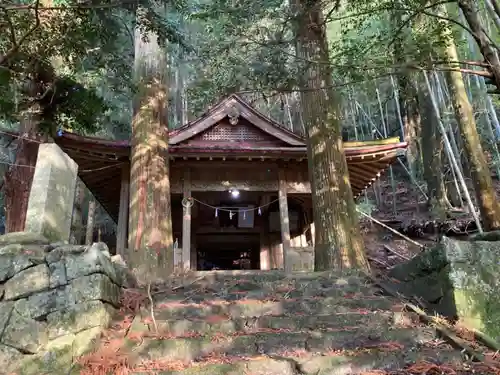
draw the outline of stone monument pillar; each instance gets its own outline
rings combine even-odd
[[[25,227],[25,231],[42,234],[52,242],[69,241],[77,178],[78,165],[54,143],[48,143],[39,145],[38,154],[34,176],[29,198]]]

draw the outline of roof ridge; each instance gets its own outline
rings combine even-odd
[[[281,130],[286,132],[298,138],[303,141],[305,141],[305,137],[299,134],[294,132],[278,122],[266,115],[261,111],[245,100],[240,96],[236,94],[231,94],[231,95],[236,97],[240,102],[248,107],[249,107],[257,114],[262,117],[267,121],[271,123]]]

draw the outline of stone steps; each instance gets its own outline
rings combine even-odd
[[[269,300],[248,299],[235,301],[229,301],[222,299],[216,299],[202,303],[186,303],[175,301],[163,301],[155,304],[155,314],[157,319],[165,320],[205,318],[216,315],[221,316],[227,316],[231,318],[254,317],[269,315],[323,315],[345,313],[349,313],[355,310],[362,311],[390,310],[394,308],[394,303],[385,297],[377,296],[362,295],[355,298],[351,297],[314,297],[293,299]]]
[[[188,368],[180,370],[166,370],[160,366],[155,373],[160,375],[340,375],[367,374],[371,371],[380,370],[390,371],[400,369],[415,362],[426,361],[437,364],[444,363],[460,366],[463,358],[459,352],[452,350],[439,350],[425,348],[417,351],[400,352],[374,350],[360,354],[356,352],[330,353],[322,355],[302,354],[298,356],[291,355],[261,356],[256,356],[244,358],[220,358],[220,363],[200,363],[191,364]],[[144,371],[139,370],[130,372],[130,375],[149,375],[154,366],[147,363],[143,363]]]
[[[291,285],[274,286],[274,289],[268,288],[262,288],[251,290],[238,290],[238,284],[234,287],[227,291],[221,287],[209,287],[203,290],[198,289],[191,287],[189,291],[177,291],[174,293],[157,293],[158,296],[166,298],[168,294],[168,301],[178,301],[200,303],[213,300],[214,298],[223,299],[227,301],[236,301],[244,299],[258,299],[262,300],[277,299],[290,299],[306,297],[344,297],[348,298],[366,295],[373,295],[374,291],[373,287],[353,285],[331,286],[327,288],[314,285],[310,285],[299,287]]]
[[[396,341],[402,348],[410,348],[429,343],[436,339],[435,331],[427,327],[418,329],[386,327],[383,332],[381,327],[349,327],[345,329],[285,332],[278,330],[265,332],[226,334],[218,334],[190,337],[180,337],[160,336],[153,338],[143,337],[139,340],[129,340],[127,344],[131,351],[137,355],[143,360],[154,361],[179,361],[185,363],[193,361],[202,361],[208,357],[215,355],[220,356],[235,356],[250,357],[258,355],[281,355],[288,352],[294,352],[322,353],[340,350],[359,350],[374,349],[384,345],[393,345]]]
[[[415,316],[403,311],[401,302],[379,295],[379,290],[368,283],[366,279],[358,275],[301,274],[290,276],[278,271],[260,273],[244,271],[234,272],[201,272],[191,276],[182,288],[163,292],[159,285],[154,292],[154,321],[149,306],[137,313],[128,331],[122,351],[129,354],[133,374],[147,374],[153,371],[160,375],[308,375],[359,374],[364,371],[399,368],[418,359],[448,358],[461,359],[461,353],[453,350],[443,351],[434,347],[437,337],[434,328],[421,325]]]
[[[335,272],[299,272],[288,275],[282,271],[253,271],[201,271],[193,272],[183,279],[185,285],[206,285],[215,284],[223,282],[233,282],[236,280],[240,283],[252,283],[264,286],[269,284],[282,285],[292,283],[296,284],[313,283],[325,283],[329,285],[341,285],[350,284],[355,285],[367,283],[365,277],[360,273],[355,271]]]
[[[188,336],[195,332],[202,335],[210,335],[216,333],[230,334],[254,332],[260,330],[278,330],[299,331],[319,329],[324,330],[332,330],[366,326],[392,326],[402,322],[412,321],[413,317],[409,314],[402,312],[375,311],[363,312],[352,311],[354,312],[322,315],[298,315],[292,316],[280,315],[267,315],[255,317],[248,317],[230,318],[219,315],[210,316],[200,319],[155,320],[159,331],[166,335],[179,337]],[[138,332],[155,331],[152,319],[148,316],[142,318],[137,315],[130,332],[140,331]]]
[[[200,302],[211,300],[215,297],[231,301],[245,298],[250,299],[269,299],[273,297],[295,298],[308,297],[339,297],[348,295],[372,294],[378,290],[371,285],[367,285],[365,280],[358,276],[350,276],[329,278],[320,273],[313,277],[309,274],[295,274],[289,277],[278,271],[272,271],[268,275],[260,273],[225,274],[221,275],[207,272],[206,276],[190,277],[191,281],[186,286],[172,292],[169,287],[162,294],[161,289],[155,292],[156,299],[166,299],[170,301],[179,300],[193,302]]]

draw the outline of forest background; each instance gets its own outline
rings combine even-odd
[[[177,128],[198,117],[208,108],[228,94],[237,93],[269,117],[296,132],[304,135],[312,108],[304,108],[303,94],[309,90],[305,85],[303,72],[328,71],[340,109],[338,113],[345,139],[365,140],[397,136],[408,142],[408,151],[379,183],[370,188],[358,203],[359,209],[376,217],[404,221],[418,213],[423,221],[463,216],[473,221],[471,205],[478,206],[485,227],[496,228],[500,218],[496,202],[488,204],[493,186],[483,178],[486,174],[495,181],[500,174],[498,103],[496,95],[500,86],[499,40],[500,8],[495,0],[470,1],[366,0],[337,1],[217,0],[128,1],[8,0],[0,3],[0,162],[2,227],[10,226],[6,208],[15,206],[14,191],[23,192],[22,184],[33,165],[33,145],[61,129],[110,139],[129,139],[131,135],[134,97],[140,89],[134,76],[134,46],[142,38],[157,34],[168,92],[167,108],[169,129]],[[114,235],[115,225],[81,183],[77,198],[74,231],[79,239]],[[328,61],[309,59],[300,53],[300,28],[309,24],[312,11],[302,12],[305,8],[321,12],[320,31],[325,31],[329,49]],[[477,176],[477,160],[470,154],[479,146],[489,169],[481,176]],[[7,133],[12,130],[19,131],[30,139],[20,141]],[[462,112],[464,101],[472,105],[470,114]],[[470,196],[461,188],[467,186]]]

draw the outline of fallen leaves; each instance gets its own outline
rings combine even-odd
[[[219,315],[213,314],[215,315],[210,315],[205,318],[204,321],[209,324],[217,324],[223,322],[229,321],[230,319],[231,318],[227,315]]]
[[[94,352],[83,356],[78,359],[77,362],[82,368],[80,374],[83,375],[106,375],[110,374],[123,375],[129,374],[129,369],[131,368],[130,355],[120,351],[123,343],[118,341],[113,341],[107,343]]]
[[[148,299],[148,297],[146,293],[138,289],[133,289],[129,288],[124,290],[120,299],[121,311],[125,313],[135,313],[139,310],[141,306],[143,306]]]

